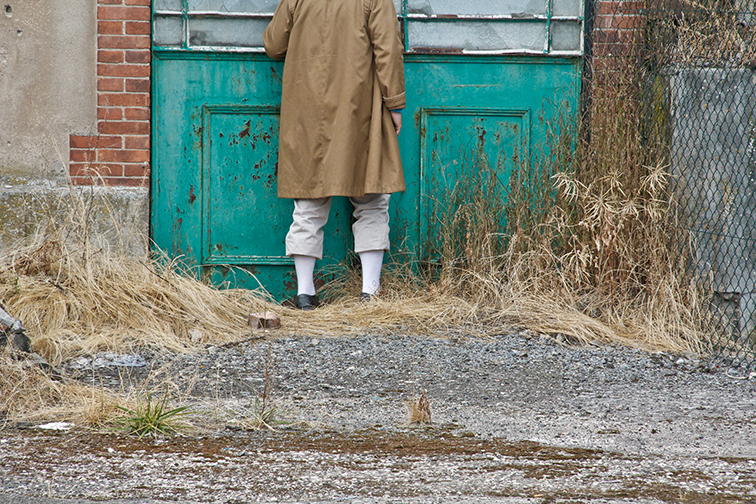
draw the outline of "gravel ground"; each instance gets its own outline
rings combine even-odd
[[[215,421],[200,432],[176,439],[143,440],[76,430],[47,432],[30,426],[0,431],[0,502],[62,504],[101,501],[132,503],[171,501],[234,503],[238,502],[467,503],[564,503],[756,502],[756,374],[732,362],[700,360],[692,355],[651,354],[618,346],[567,347],[522,330],[481,340],[457,330],[434,338],[394,334],[368,334],[344,338],[281,337],[274,339],[255,338],[222,347],[210,346],[190,356],[155,356],[146,351],[137,356],[102,355],[67,363],[63,371],[82,380],[116,388],[148,377],[169,377],[172,384],[191,393],[189,400]],[[247,431],[255,401],[266,384],[267,361],[269,400],[278,418],[287,421],[274,431]],[[407,400],[425,390],[431,402],[432,423],[421,427],[407,421]]]

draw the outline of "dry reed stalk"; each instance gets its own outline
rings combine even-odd
[[[415,396],[407,401],[407,405],[409,420],[410,423],[423,425],[431,423],[431,416],[430,401],[428,400],[426,391],[424,388],[420,396]]]
[[[441,236],[441,272],[435,286],[442,297],[465,299],[465,313],[492,328],[500,324],[521,326],[543,333],[563,333],[579,341],[615,342],[649,349],[706,352],[706,340],[700,330],[704,310],[699,289],[686,272],[679,252],[683,237],[678,233],[671,204],[664,125],[648,125],[642,105],[643,78],[631,54],[594,82],[589,120],[590,138],[567,121],[553,125],[553,136],[543,154],[513,172],[504,209],[490,203],[500,199],[480,191],[480,186],[496,186],[496,179],[470,181],[470,185],[454,187],[448,198],[458,210],[446,213]],[[502,214],[506,215],[506,229],[501,229]],[[470,173],[488,173],[484,166]]]
[[[116,414],[119,400],[116,395],[98,387],[86,386],[77,382],[67,381],[62,382],[54,381],[34,363],[12,357],[6,350],[0,353],[0,415],[7,421],[63,420],[86,425],[101,425]]]
[[[648,6],[645,38],[646,60],[655,66],[737,68],[752,67],[756,61],[756,48],[753,43],[756,38],[756,29],[750,19],[755,13],[737,10],[738,4],[727,0],[704,0],[677,5],[661,2]],[[753,9],[742,3],[739,8]]]

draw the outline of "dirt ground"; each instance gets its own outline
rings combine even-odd
[[[169,377],[172,385],[186,394],[186,403],[194,406],[198,429],[174,438],[142,439],[81,429],[48,430],[36,425],[7,426],[0,433],[0,502],[40,504],[198,502],[503,503],[756,503],[756,373],[737,362],[595,345],[568,347],[526,331],[503,331],[499,337],[477,338],[458,330],[420,337],[397,333],[366,334],[335,338],[277,334],[277,339],[254,338],[220,347],[210,345],[190,355],[101,355],[66,363],[61,371],[77,379],[113,388]],[[269,400],[280,423],[272,430],[249,430],[250,418],[267,380]],[[431,402],[432,423],[419,426],[408,422],[407,401],[425,389]]]

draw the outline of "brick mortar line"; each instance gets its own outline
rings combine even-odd
[[[143,186],[149,183],[149,166],[151,134],[151,18],[150,0],[98,0],[96,18],[97,33],[96,54],[97,135],[70,135],[69,146],[69,173],[73,183],[80,185],[103,184],[110,186]],[[100,170],[104,175],[94,176]]]

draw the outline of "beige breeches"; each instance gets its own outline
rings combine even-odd
[[[323,253],[323,228],[328,220],[332,197],[313,199],[294,199],[293,222],[286,237],[286,256],[299,255],[305,255],[322,259]],[[357,253],[375,250],[389,250],[389,218],[388,211],[390,194],[369,194],[362,197],[351,197],[350,200],[354,207],[354,214],[355,221],[352,227],[355,244],[354,250]]]

